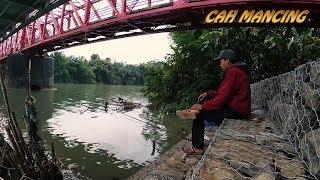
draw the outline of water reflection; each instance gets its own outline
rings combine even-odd
[[[80,142],[86,146],[90,153],[96,153],[101,149],[110,154],[114,154],[117,159],[123,160],[130,159],[134,162],[140,164],[148,160],[149,161],[154,158],[145,155],[149,154],[148,149],[144,148],[149,146],[149,143],[140,135],[143,130],[143,126],[134,122],[125,116],[121,117],[121,113],[111,112],[106,113],[102,110],[98,109],[92,113],[92,109],[81,114],[83,107],[70,107],[66,110],[59,110],[54,114],[54,118],[48,120],[49,127],[48,130],[54,135],[62,137],[69,142]],[[138,114],[142,113],[143,109],[136,109],[129,113],[132,114]],[[89,144],[92,147],[88,147]],[[130,165],[126,166],[130,168]],[[72,146],[78,145],[76,144]]]
[[[179,120],[174,117],[166,116],[156,111],[149,110],[146,106],[148,103],[147,99],[141,95],[140,91],[141,87],[127,86],[80,85],[61,84],[57,84],[54,91],[50,90],[45,91],[33,92],[38,102],[36,105],[39,111],[39,118],[41,122],[39,125],[39,131],[47,145],[51,142],[55,143],[56,152],[62,167],[81,179],[112,179],[117,178],[121,179],[126,178],[154,159],[178,141],[177,137],[167,133],[167,131],[172,131],[180,135],[184,135],[182,129],[190,129],[190,123],[184,124]],[[120,111],[116,109],[116,106],[110,105],[107,112],[104,111],[104,101],[113,102],[119,97],[141,103],[144,107],[127,111]],[[9,97],[12,107],[18,115],[18,117],[22,117],[24,112],[23,102],[26,95],[25,90],[9,90]],[[19,125],[24,128],[22,118],[19,118]],[[4,109],[2,98],[1,99],[0,111]],[[155,127],[158,125],[161,129]]]

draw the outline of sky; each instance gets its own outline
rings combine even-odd
[[[129,64],[138,64],[143,63],[154,60],[159,61],[163,61],[165,56],[170,53],[172,53],[170,46],[172,42],[169,36],[169,33],[158,33],[156,34],[144,35],[106,41],[100,42],[79,46],[74,47],[66,49],[59,50],[68,56],[83,56],[87,59],[90,59],[90,56],[95,53],[99,55],[102,60],[108,57],[113,61],[121,62]]]

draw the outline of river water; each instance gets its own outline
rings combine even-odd
[[[54,143],[61,168],[65,174],[65,179],[123,179],[127,178],[146,165],[154,160],[162,153],[171,147],[181,139],[173,135],[167,131],[173,132],[177,135],[184,136],[190,132],[191,126],[191,122],[185,122],[172,115],[165,115],[156,110],[152,110],[147,107],[148,101],[141,93],[142,87],[137,86],[109,85],[56,84],[54,90],[49,90],[33,91],[32,93],[37,100],[36,106],[39,112],[39,132],[48,148],[51,141]],[[22,117],[24,112],[24,101],[26,94],[26,90],[20,89],[9,89],[8,94],[12,110],[16,112],[20,126],[26,134]],[[143,107],[125,111],[119,108],[116,103],[119,97],[142,104]],[[5,114],[3,99],[1,96],[0,101],[0,111]],[[109,105],[106,113],[104,107],[104,102],[108,101]]]

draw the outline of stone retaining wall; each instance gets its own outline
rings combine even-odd
[[[256,180],[269,179],[303,178],[309,175],[304,164],[300,162],[299,157],[295,155],[294,149],[287,145],[283,136],[279,135],[273,122],[266,118],[262,120],[246,120],[226,119],[220,128],[201,160],[196,167],[191,170],[191,175],[185,179],[208,180],[233,179],[258,179]]]
[[[270,118],[277,126],[289,145],[294,149],[301,162],[305,163],[308,170],[311,175],[320,178],[320,131],[319,127],[320,97],[319,91],[320,87],[320,59],[297,67],[294,71],[253,84],[251,88],[253,104],[258,108],[265,110]]]

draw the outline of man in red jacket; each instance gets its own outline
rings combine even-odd
[[[237,58],[234,51],[229,49],[225,49],[220,52],[219,56],[215,60],[220,60],[220,66],[224,73],[223,78],[218,90],[211,90],[200,95],[198,99],[200,101],[192,106],[189,112],[194,112],[196,118],[193,120],[192,135],[192,147],[186,148],[185,146],[184,150],[189,154],[202,154],[204,151],[204,120],[214,121],[216,125],[221,125],[224,118],[241,119],[250,117],[251,111],[251,96],[249,80],[246,69],[242,67],[238,62],[237,64]]]

